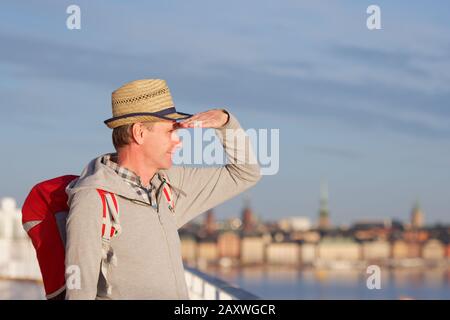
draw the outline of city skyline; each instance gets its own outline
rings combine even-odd
[[[244,214],[244,212],[250,210],[253,217],[264,223],[277,222],[290,218],[304,218],[312,222],[311,227],[320,229],[320,220],[323,214],[322,205],[324,205],[327,209],[327,205],[324,201],[322,190],[322,188],[319,200],[318,209],[315,216],[313,215],[281,216],[276,219],[265,219],[259,215],[254,211],[251,200],[248,196],[243,198],[241,210],[233,215],[220,215],[221,218],[216,221],[223,222],[238,218]],[[413,225],[415,220],[419,219],[420,222],[417,223],[417,227],[423,227],[441,225],[449,225],[448,221],[425,222],[426,215],[422,208],[418,199],[416,199],[409,213],[409,219],[403,220],[394,217],[384,216],[361,218],[349,222],[350,224],[355,223],[368,222],[379,222],[381,221],[400,222],[405,225]],[[205,219],[209,219],[212,214],[216,220],[216,212],[217,206],[203,213],[193,220],[197,223],[202,223]],[[330,212],[327,210],[329,222],[327,223],[329,227],[333,228],[348,227],[349,224],[335,221],[329,216]],[[21,206],[14,197],[0,197],[0,203],[4,200],[8,202],[9,205],[20,210]],[[246,218],[241,218],[242,222]]]
[[[251,200],[247,195],[242,200],[240,212],[234,214],[218,215],[222,218],[217,220],[221,222],[238,218],[245,215],[244,213],[250,209],[252,215],[263,223],[272,222],[279,222],[282,220],[289,218],[302,218],[309,219],[312,223],[312,227],[320,229],[347,227],[355,223],[370,222],[379,222],[384,221],[395,222],[399,222],[406,226],[412,226],[420,228],[441,225],[450,225],[450,221],[429,221],[426,217],[426,213],[423,209],[418,198],[411,204],[407,219],[402,219],[395,216],[383,216],[358,218],[347,223],[342,223],[333,220],[328,209],[328,192],[326,182],[322,182],[319,197],[317,210],[315,214],[306,215],[282,216],[275,219],[265,219],[259,215],[254,211]],[[196,223],[201,223],[205,220],[209,220],[212,214],[216,219],[216,212],[217,208],[212,208],[195,219]],[[322,219],[325,212],[327,221],[321,228],[321,217]],[[246,218],[240,218],[241,222]]]

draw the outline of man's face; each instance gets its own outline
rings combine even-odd
[[[163,120],[154,123],[151,129],[146,128],[143,138],[142,150],[143,150],[145,157],[151,165],[159,169],[169,169],[172,165],[172,158],[173,154],[178,147],[181,147],[181,142],[176,132],[178,126],[175,121]]]

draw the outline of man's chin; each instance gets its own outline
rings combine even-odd
[[[163,163],[161,169],[169,169],[171,168],[173,164],[172,160],[171,155],[170,155],[167,161],[164,162],[164,165]]]
[[[170,169],[172,166],[173,165],[171,161],[168,165],[166,165],[164,169]]]

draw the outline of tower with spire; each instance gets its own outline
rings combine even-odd
[[[213,210],[211,209],[207,211],[204,223],[204,230],[206,235],[209,236],[213,235],[216,231],[217,227],[215,219]]]
[[[250,207],[250,201],[248,197],[245,197],[244,204],[244,209],[242,213],[242,231],[245,233],[250,233],[254,231],[255,225],[255,218],[252,210]]]
[[[329,214],[328,203],[328,187],[327,182],[323,182],[321,183],[320,194],[320,204],[319,215],[318,228],[322,230],[324,229],[328,229],[330,226]]]
[[[422,227],[423,227],[424,221],[424,215],[420,206],[419,200],[416,200],[416,202],[412,210],[411,215],[411,227],[414,229],[418,229]]]

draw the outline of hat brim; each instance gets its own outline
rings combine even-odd
[[[174,121],[186,119],[191,117],[194,115],[175,111],[177,112],[164,114],[164,115],[156,113],[150,113],[146,112],[142,113],[133,113],[121,116],[111,118],[104,121],[105,124],[110,128],[115,128],[124,125],[139,122],[154,121],[158,121],[159,119],[170,120],[176,120]]]
[[[174,120],[181,120],[189,118],[193,116],[192,114],[183,113],[179,112],[175,112],[175,113],[167,115],[167,116],[162,117],[163,119]]]

